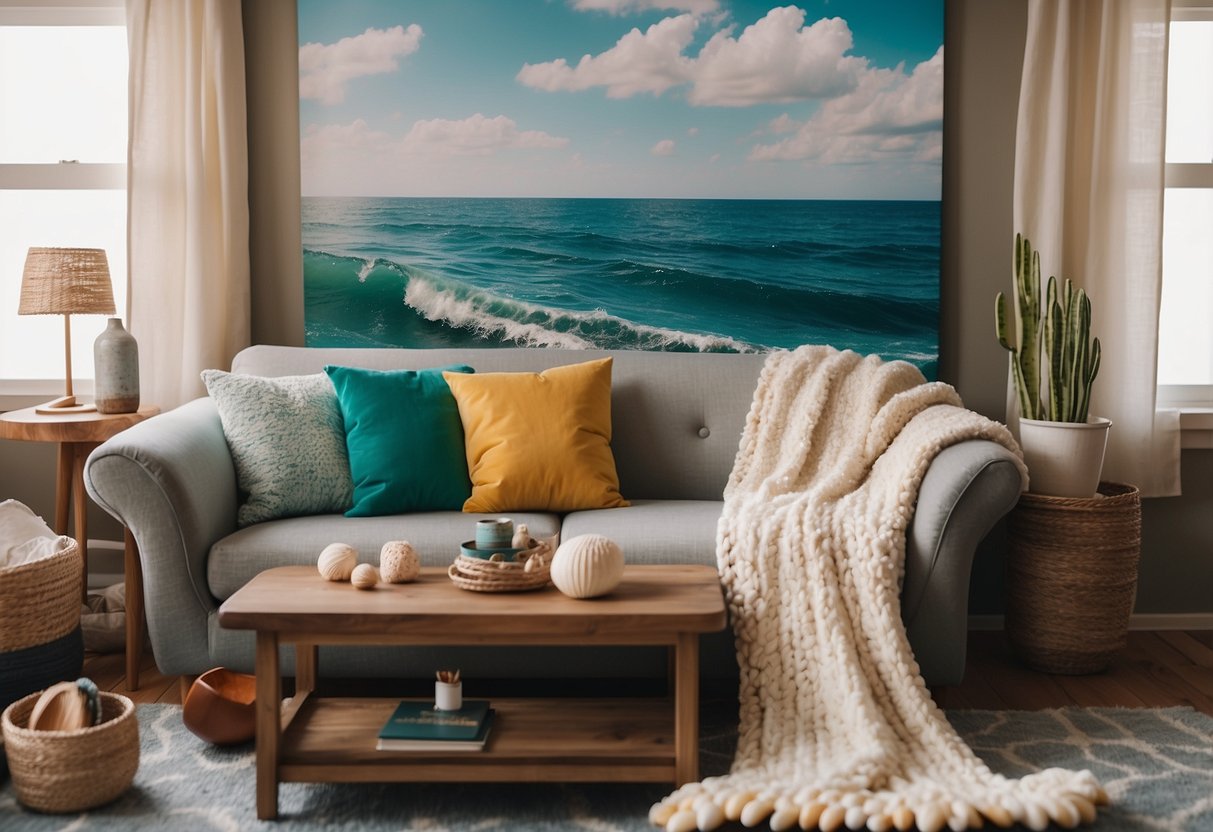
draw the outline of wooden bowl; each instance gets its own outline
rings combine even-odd
[[[199,738],[216,745],[233,745],[247,742],[255,737],[255,705],[256,687],[255,676],[236,672],[221,667],[210,670],[198,677],[189,690],[184,701],[182,718],[186,727]]]

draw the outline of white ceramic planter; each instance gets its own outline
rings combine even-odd
[[[1089,498],[1096,494],[1100,480],[1111,420],[1100,417],[1092,417],[1085,423],[1072,423],[1027,419],[1019,419],[1021,444],[1030,479],[1029,489],[1031,493],[1051,496]]]

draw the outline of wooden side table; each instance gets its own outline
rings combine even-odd
[[[74,535],[80,545],[84,566],[84,591],[87,598],[88,557],[87,548],[87,497],[83,482],[84,465],[89,453],[100,444],[127,428],[159,413],[159,407],[146,406],[134,413],[118,414],[103,414],[96,411],[53,415],[36,413],[34,407],[0,414],[0,439],[58,443],[58,453],[54,528],[58,534],[68,534],[69,505],[74,515]],[[141,566],[137,546],[129,530],[124,529],[124,569],[126,616],[126,674],[128,690],[136,690],[142,653],[144,621]]]

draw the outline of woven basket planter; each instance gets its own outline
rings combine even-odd
[[[1140,493],[1134,486],[1102,482],[1096,498],[1065,498],[1024,493],[1009,519],[1006,632],[1014,653],[1029,667],[1048,673],[1081,674],[1101,672],[1125,645],[1137,584],[1141,524]]]
[[[0,716],[14,789],[19,802],[32,809],[50,813],[77,812],[103,805],[118,798],[132,783],[139,761],[139,737],[134,704],[128,697],[101,691],[102,721],[93,727],[69,731],[29,730],[28,720],[40,694],[32,694],[11,704]]]
[[[74,543],[58,554],[29,563],[0,569],[0,709],[30,692],[42,689],[55,682],[72,679],[80,675],[83,659],[83,647],[80,632],[83,562],[78,544]]]

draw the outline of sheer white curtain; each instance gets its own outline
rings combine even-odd
[[[126,0],[130,64],[130,115],[128,185],[129,322],[140,346],[142,398],[166,410],[205,393],[198,374],[204,368],[226,368],[235,352],[248,344],[250,336],[247,143],[244,54],[240,0]]]
[[[1023,232],[1041,253],[1042,274],[1071,278],[1092,297],[1094,334],[1099,336],[1104,353],[1089,412],[1113,420],[1103,478],[1138,485],[1146,496],[1179,494],[1179,429],[1177,412],[1156,412],[1156,373],[1161,267],[1167,52],[1170,0],[1031,0],[1017,125],[1014,194],[1014,230]],[[1012,244],[1008,235],[1006,263],[1010,263]]]

